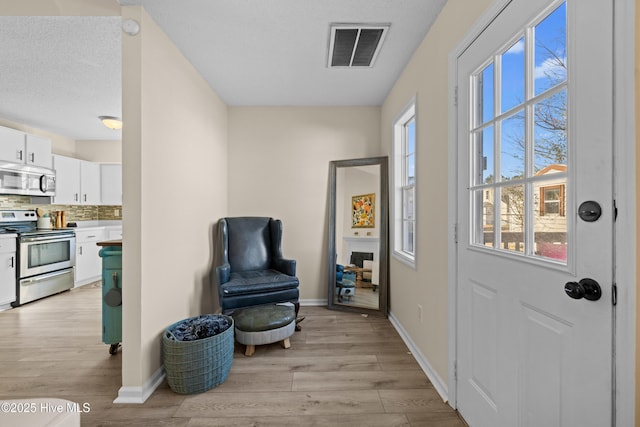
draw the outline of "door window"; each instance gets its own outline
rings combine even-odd
[[[566,263],[567,255],[567,218],[564,212],[567,194],[570,162],[567,141],[568,102],[566,14],[566,5],[563,1],[549,13],[533,22],[503,48],[497,51],[472,75],[471,96],[474,100],[469,133],[472,154],[470,167],[471,173],[470,191],[473,228],[471,244],[489,250],[514,253]]]

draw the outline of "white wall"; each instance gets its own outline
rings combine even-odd
[[[229,115],[229,216],[269,216],[283,220],[283,254],[297,260],[297,274],[300,280],[300,302],[326,300],[327,290],[328,201],[329,161],[376,156],[380,154],[380,108],[374,107],[230,107]]]
[[[391,156],[393,122],[413,96],[417,96],[417,225],[416,270],[390,257],[390,290],[391,312],[399,321],[446,386],[448,379],[448,259],[447,255],[448,235],[447,189],[448,175],[448,110],[450,101],[449,92],[449,55],[493,0],[449,0],[389,94],[382,107],[382,135],[383,151]],[[418,319],[418,303],[423,307],[422,323]]]
[[[214,303],[210,282],[210,273],[213,266],[213,226],[227,211],[227,107],[143,9],[134,5],[122,8],[123,19],[132,18],[140,22],[141,30],[137,36],[123,36],[123,119],[128,124],[123,130],[123,289],[123,386],[120,393],[139,390],[161,368],[161,335],[167,326],[184,318],[213,311]]]

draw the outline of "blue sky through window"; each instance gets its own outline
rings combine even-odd
[[[534,27],[532,44],[534,49],[534,63],[528,66],[532,73],[534,96],[538,96],[566,81],[567,75],[566,30],[566,3],[564,2]],[[566,90],[539,101],[534,110],[534,172],[552,163],[566,163]],[[523,36],[500,55],[500,114],[525,104],[525,40]],[[514,115],[498,121],[501,130],[500,175],[507,180],[524,176],[525,131],[524,110],[520,109]],[[478,77],[478,90],[481,97],[481,116],[478,124],[488,122],[494,119],[495,102],[494,98],[495,66],[493,62],[484,68]],[[483,173],[483,183],[494,173],[493,168],[493,129],[482,133],[482,142],[483,156],[487,158],[487,168]],[[545,110],[547,115],[541,115]],[[557,128],[553,127],[556,122]]]

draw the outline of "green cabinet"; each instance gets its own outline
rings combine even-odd
[[[99,252],[102,262],[102,342],[110,345],[109,354],[115,354],[122,339],[122,250],[121,246],[105,246]]]

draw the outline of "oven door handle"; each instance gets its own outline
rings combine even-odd
[[[20,240],[21,243],[40,242],[44,241],[55,242],[63,241],[68,240],[76,238],[73,232],[68,234],[61,234],[54,236],[56,237],[51,236],[29,237],[21,237]]]
[[[73,269],[65,269],[67,270],[58,271],[51,273],[43,274],[32,278],[22,279],[19,281],[24,285],[38,282],[50,279],[54,277],[71,274],[73,273]]]

